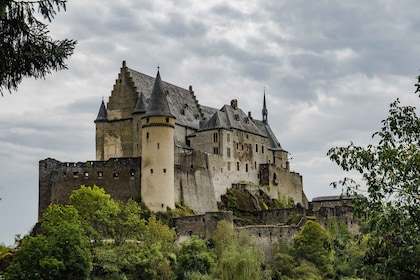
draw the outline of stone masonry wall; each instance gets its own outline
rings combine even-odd
[[[94,161],[71,163],[64,163],[50,158],[39,161],[39,218],[45,209],[52,203],[68,203],[71,193],[82,185],[89,186],[96,185],[105,189],[106,193],[110,194],[113,199],[117,200],[126,201],[131,198],[137,199],[140,198],[140,184],[141,174],[140,170],[141,158],[123,158],[111,159],[107,161]]]

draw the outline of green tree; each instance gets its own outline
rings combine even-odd
[[[55,40],[48,36],[49,31],[46,24],[36,17],[36,12],[46,21],[51,22],[57,12],[66,9],[66,0],[37,0],[32,1],[2,0],[0,3],[0,58],[0,92],[3,96],[3,90],[7,89],[8,91],[15,90],[24,77],[43,78],[52,71],[62,70],[67,68],[65,61],[73,52],[76,41],[67,39],[61,40]]]
[[[420,236],[418,232],[420,225],[420,151],[420,121],[413,106],[402,106],[398,99],[390,104],[389,115],[382,123],[382,128],[372,136],[379,137],[377,145],[369,145],[365,147],[358,146],[352,143],[346,147],[333,147],[328,152],[328,156],[345,171],[355,171],[361,174],[367,188],[367,195],[357,197],[353,203],[355,214],[367,224],[370,235],[367,252],[364,259],[366,268],[379,273],[386,279],[409,279],[420,278],[420,269],[418,265],[420,257]],[[340,185],[344,186],[349,194],[359,195],[361,185],[348,177],[332,185]]]
[[[324,276],[332,276],[333,272],[333,252],[331,248],[331,241],[330,237],[328,233],[319,223],[308,220],[303,227],[299,234],[295,236],[293,244],[293,250],[292,250],[294,257],[298,260],[304,260],[313,263],[319,270]]]
[[[210,274],[211,270],[215,267],[215,256],[210,252],[209,252],[205,241],[194,236],[189,240],[181,243],[181,247],[178,253],[177,262],[177,273],[178,279],[187,279],[186,274],[193,272],[197,272],[203,275]]]
[[[262,250],[252,243],[248,235],[244,234],[237,235],[230,224],[225,221],[221,221],[217,226],[216,230],[212,238],[214,243],[214,251],[217,257],[217,263],[218,267],[216,272],[216,276],[223,280],[255,279],[261,279],[264,274],[262,267],[264,264],[264,254]]]
[[[78,219],[77,211],[71,206],[50,205],[44,213],[41,223],[40,233],[33,236],[28,236],[22,239],[15,255],[15,259],[6,271],[6,279],[86,279],[89,274],[91,266],[91,255],[88,249],[88,242],[84,237],[84,231]]]
[[[90,239],[99,242],[107,238],[114,238],[117,219],[120,214],[121,210],[118,204],[111,199],[110,195],[105,193],[104,189],[100,188],[96,185],[92,187],[82,185],[79,189],[75,190],[70,197],[70,205],[74,206],[79,214],[83,224]]]

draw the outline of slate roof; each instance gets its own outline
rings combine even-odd
[[[136,105],[134,109],[133,114],[142,114],[146,112],[146,107],[147,109],[145,98],[143,93],[142,91],[137,101]]]
[[[258,120],[254,120],[254,122],[263,134],[267,136],[269,141],[269,145],[268,148],[272,150],[284,150],[275,135],[271,128],[267,122]]]
[[[96,123],[97,122],[102,122],[107,121],[107,111],[104,101],[102,100],[99,111],[97,117],[94,122]]]
[[[167,95],[163,90],[161,82],[161,79],[159,71],[158,71],[154,84],[152,92],[148,106],[146,112],[147,113],[142,116],[142,118],[144,118],[152,116],[160,116],[175,117],[171,112],[167,99]]]
[[[166,94],[166,98],[172,115],[176,117],[176,123],[185,126],[197,129],[199,121],[201,117],[200,107],[192,92],[188,90],[171,84],[161,80],[162,91]],[[129,68],[127,69],[135,84],[139,92],[143,92],[147,107],[150,102],[151,95],[154,84],[155,78],[136,71]]]

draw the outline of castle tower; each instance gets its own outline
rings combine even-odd
[[[141,134],[141,119],[142,115],[146,113],[146,105],[145,98],[143,92],[141,92],[136,104],[136,105],[132,114],[133,118],[133,156],[136,157],[141,157],[142,153],[141,152],[142,143]]]
[[[104,101],[102,100],[98,114],[96,120],[94,121],[96,126],[96,160],[104,160],[105,155],[103,154],[105,153],[104,148],[104,141],[105,127],[107,123],[107,109],[106,109]]]
[[[141,117],[142,153],[142,161],[141,168],[142,172],[141,183],[141,194],[142,200],[153,212],[162,211],[166,211],[167,207],[175,208],[174,179],[174,139],[175,117],[170,110],[166,95],[162,88],[160,73],[158,71],[153,88],[146,114]]]

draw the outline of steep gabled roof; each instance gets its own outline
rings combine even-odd
[[[102,100],[99,111],[97,117],[94,122],[96,123],[97,122],[102,122],[107,121],[107,111],[104,101]]]
[[[176,123],[185,126],[197,129],[200,120],[202,120],[201,109],[192,91],[173,85],[164,81],[161,81],[162,90],[165,92],[167,101],[169,105],[172,115],[176,117]],[[136,71],[129,68],[127,70],[132,78],[135,85],[139,91],[143,92],[145,100],[146,106],[150,103],[152,90],[154,85],[155,78]]]
[[[199,131],[209,130],[221,128],[230,129],[235,129],[244,131],[258,135],[265,136],[265,133],[261,131],[255,124],[252,119],[247,116],[240,108],[235,108],[229,105],[224,105],[220,110],[215,112],[213,116],[201,127],[200,127]]]

